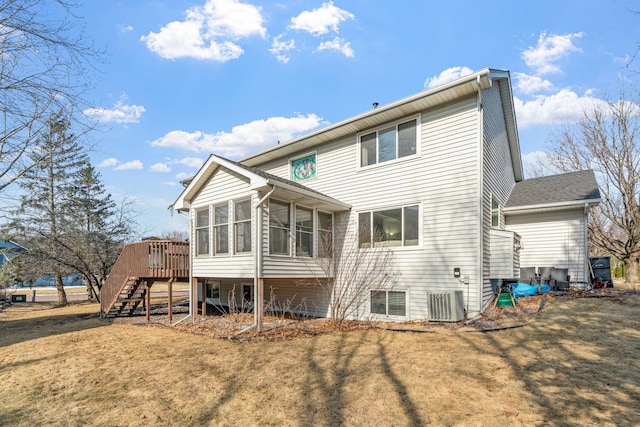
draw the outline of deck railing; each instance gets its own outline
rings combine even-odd
[[[124,247],[100,292],[101,313],[105,314],[116,300],[127,277],[134,277],[152,279],[183,279],[189,277],[189,243],[163,240],[149,240],[128,244]]]

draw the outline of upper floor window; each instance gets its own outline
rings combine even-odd
[[[228,203],[224,205],[216,206],[214,208],[214,254],[227,254],[229,250],[229,241],[228,226],[229,216],[228,209],[229,211]]]
[[[251,224],[251,200],[246,200],[242,201],[234,202],[234,218],[235,250],[236,253],[251,252],[251,233],[252,229]]]
[[[290,255],[289,235],[291,225],[290,212],[290,204],[285,202],[281,202],[277,200],[270,199],[269,204],[269,252],[272,254]]]
[[[196,256],[207,255],[210,253],[209,248],[209,207],[202,209],[196,210],[196,222],[195,226],[196,242]]]
[[[417,246],[419,243],[419,229],[420,225],[419,216],[419,205],[413,205],[404,207],[384,210],[364,212],[359,213],[358,218],[358,236],[360,248],[403,246]]]
[[[360,166],[362,167],[393,160],[403,157],[417,154],[417,119],[412,120],[382,129],[360,136]]]

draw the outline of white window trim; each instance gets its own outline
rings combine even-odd
[[[502,229],[502,206],[493,193],[492,195],[491,193],[490,210],[490,222],[491,228],[496,229]],[[493,202],[495,201],[497,202],[498,216],[498,225],[496,226],[493,225]]]
[[[410,291],[406,288],[399,288],[385,289],[373,288],[369,289],[368,304],[368,309],[371,319],[382,319],[401,320],[405,320],[410,318]],[[388,292],[404,292],[405,296],[405,316],[384,314],[372,313],[371,308],[371,292],[386,292],[386,304],[385,306],[387,314],[389,312],[388,301]]]
[[[211,220],[211,238],[212,242],[211,251],[211,255],[217,257],[225,257],[230,255],[232,247],[230,240],[233,236],[232,224],[231,219],[232,209],[229,205],[229,201],[224,202],[211,205],[211,211],[212,215]],[[215,208],[227,205],[227,252],[218,253],[216,246],[216,227],[224,225],[225,224],[215,224]]]
[[[408,203],[400,205],[396,205],[377,207],[369,209],[363,209],[357,212],[355,216],[356,225],[355,229],[356,233],[356,244],[359,250],[370,250],[373,248],[360,248],[359,245],[360,238],[359,221],[359,217],[361,213],[370,213],[387,210],[396,209],[401,209],[403,212],[403,232],[404,230],[404,207],[418,206],[418,245],[404,246],[404,232],[403,235],[402,246],[384,246],[377,247],[399,251],[414,250],[423,248],[423,233],[424,225],[423,208],[422,203],[418,202],[419,203]],[[374,226],[372,222],[370,226]]]
[[[294,212],[291,211],[294,209],[294,203],[292,202],[276,198],[268,198],[269,207],[269,211],[267,221],[267,252],[269,256],[277,257],[292,258],[295,250],[295,228],[295,223]],[[287,234],[287,238],[289,249],[289,254],[279,253],[271,253],[271,246],[270,242],[271,238],[271,213],[270,204],[272,200],[274,200],[281,203],[285,203],[289,205],[289,228]]]
[[[253,196],[244,196],[235,199],[231,199],[230,202],[231,207],[229,217],[231,232],[229,233],[231,242],[229,248],[229,254],[233,254],[233,256],[252,256],[255,242],[253,233],[254,227],[253,222],[255,219],[253,213],[254,212],[253,205]],[[251,245],[251,249],[248,251],[238,252],[236,246],[236,223],[243,223],[246,222],[250,222]],[[235,217],[236,203],[244,202],[248,201],[250,205],[250,211],[249,220],[245,220],[236,222]]]
[[[403,119],[388,123],[384,125],[373,128],[357,133],[356,136],[357,165],[356,170],[367,170],[378,167],[394,164],[408,160],[419,158],[421,155],[421,114],[417,114],[417,115],[405,117]],[[392,160],[381,162],[376,161],[376,163],[362,167],[361,150],[361,137],[393,126],[397,127],[399,125],[410,121],[412,120],[416,120],[416,153],[414,154],[402,157],[398,157]]]
[[[194,253],[196,258],[207,258],[212,256],[212,219],[211,204],[206,206],[196,207],[193,208],[194,212],[193,219],[193,228],[195,247]],[[209,249],[208,253],[204,254],[198,254],[198,239],[197,237],[199,229],[203,229],[205,227],[198,227],[197,222],[197,216],[199,211],[208,210],[208,226],[207,224],[208,232],[208,245]]]

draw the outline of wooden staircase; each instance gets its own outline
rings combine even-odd
[[[100,291],[101,317],[131,316],[142,301],[149,300],[151,285],[158,280],[171,281],[189,278],[189,242],[178,242],[162,240],[148,240],[126,245],[122,251]],[[149,307],[147,305],[147,317]]]
[[[117,297],[104,317],[130,316],[145,298],[148,290],[147,286],[140,278],[128,276],[123,284],[120,292]]]

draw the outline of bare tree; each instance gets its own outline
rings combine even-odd
[[[354,231],[347,231],[334,241],[331,234],[321,234],[319,240],[319,250],[321,254],[318,259],[323,269],[324,277],[305,280],[303,284],[313,284],[322,288],[329,300],[329,310],[331,319],[339,324],[359,314],[365,307],[373,290],[389,290],[395,287],[397,276],[392,270],[393,253],[378,230],[374,230],[372,235],[370,230],[362,229],[356,236]],[[348,220],[348,214],[336,215],[337,220],[343,222]],[[335,228],[339,230],[343,228],[339,225]]]
[[[100,59],[100,54],[87,41],[82,28],[78,28],[79,19],[72,13],[76,5],[73,0],[0,0],[0,114],[3,120],[0,131],[0,192],[45,159],[28,156],[31,147],[41,134],[48,130],[48,121],[52,114],[62,111],[78,126],[82,121],[82,116],[76,113],[89,82],[88,77],[95,61]],[[82,133],[76,128],[76,134]]]
[[[638,282],[638,266],[640,258],[640,106],[637,99],[628,99],[623,92],[619,101],[609,102],[604,106],[596,106],[586,111],[578,124],[574,127],[563,129],[547,146],[549,166],[557,171],[566,172],[589,169],[595,169],[603,201],[592,213],[589,224],[589,237],[594,249],[601,254],[609,254],[624,262],[626,269],[626,282]]]

